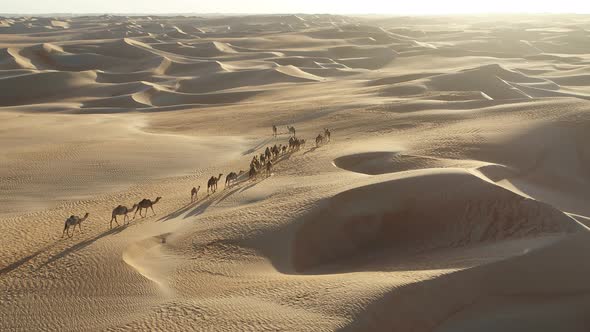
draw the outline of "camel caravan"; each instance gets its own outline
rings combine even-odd
[[[157,197],[154,201],[147,199],[143,199],[129,208],[123,205],[119,205],[112,210],[110,225],[111,230],[113,227],[113,220],[117,226],[120,226],[117,219],[118,216],[123,216],[123,223],[127,225],[130,219],[129,214],[135,211],[133,219],[135,219],[137,212],[142,218],[146,218],[148,209],[151,209],[155,216],[155,212],[152,206],[160,201],[162,197]],[[83,217],[73,215],[66,219],[62,235],[62,239],[66,234],[70,239],[74,234],[75,229],[77,225],[81,232],[81,225],[88,217],[90,213],[86,213]],[[145,215],[140,212],[144,209],[146,210]],[[70,235],[70,228],[72,232]]]
[[[267,146],[260,155],[254,155],[250,163],[250,167],[248,172],[241,170],[238,172],[231,172],[225,176],[225,189],[238,183],[239,178],[246,174],[249,180],[255,180],[259,175],[263,175],[267,177],[271,176],[274,164],[277,163],[280,157],[288,153],[293,153],[305,147],[307,140],[296,137],[296,130],[294,126],[287,126],[289,137],[287,144],[275,144],[272,146]],[[110,225],[111,230],[113,226],[113,221],[119,226],[117,217],[123,216],[123,224],[127,225],[130,219],[129,214],[134,213],[132,220],[136,218],[137,213],[143,218],[147,217],[148,210],[151,209],[154,216],[156,215],[153,206],[159,202],[162,197],[157,197],[155,200],[143,199],[129,208],[123,205],[119,205],[112,210]],[[73,215],[66,219],[62,235],[63,238],[66,235],[71,238],[77,225],[81,232],[81,225],[88,217],[90,213],[86,213],[83,217]],[[221,173],[217,176],[212,176],[207,183],[207,194],[210,195],[216,192],[218,183],[223,174]],[[331,137],[331,133],[329,129],[325,128],[323,132],[316,137],[316,148],[323,144],[330,142]],[[198,201],[198,196],[201,186],[193,187],[190,193],[191,197],[191,204]],[[272,125],[272,137],[278,137],[278,129],[276,125]],[[146,212],[142,215],[143,209]],[[70,235],[70,228],[72,232]]]

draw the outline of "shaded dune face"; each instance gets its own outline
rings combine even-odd
[[[396,152],[366,152],[355,154],[347,155],[334,159],[333,163],[336,167],[353,172],[371,175],[375,175],[399,172],[409,170],[417,169],[434,168],[443,166],[444,162],[436,158],[403,154]]]
[[[398,154],[394,152],[366,152],[368,153],[363,153],[345,156],[334,159],[334,166],[350,171],[372,175],[395,172],[397,168],[394,159]]]
[[[418,175],[362,187],[343,192],[324,201],[315,212],[306,218],[296,235],[292,246],[293,254],[292,258],[295,269],[300,272],[313,271],[327,265],[337,265],[351,258],[363,260],[386,249],[405,255],[501,241],[539,235],[574,231],[579,226],[562,212],[546,204],[522,197],[465,172],[442,171],[437,174]]]

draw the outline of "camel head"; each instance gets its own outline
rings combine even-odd
[[[89,214],[87,211],[82,219],[83,220],[87,219],[89,215]]]
[[[134,211],[138,206],[137,202],[136,204],[133,205],[131,209],[131,211]]]
[[[222,176],[224,174],[220,173],[217,179],[219,180]]]
[[[157,197],[153,203],[154,204],[155,204],[160,201],[162,197]]]

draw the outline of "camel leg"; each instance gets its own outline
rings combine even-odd
[[[62,233],[62,239],[65,234],[67,229],[68,229],[67,224],[66,224]]]
[[[151,207],[150,205],[150,207],[152,211],[154,216],[156,215],[154,210],[152,205]],[[146,212],[146,214],[147,214],[147,213]]]

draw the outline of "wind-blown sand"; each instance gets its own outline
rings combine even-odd
[[[394,17],[348,17],[325,15],[284,16],[132,17],[0,17],[0,330],[92,330],[473,331],[590,331],[590,230],[590,57],[590,16]],[[308,142],[302,150],[279,157],[270,177],[250,181],[244,176],[231,188],[223,188],[226,173],[248,169],[249,161],[267,146],[288,142],[287,124]],[[162,196],[145,217],[109,230],[112,208]],[[61,238],[66,217],[91,213],[72,238]],[[217,193],[206,195],[207,179],[223,172]],[[333,140],[316,148],[315,137],[328,127]],[[190,188],[201,185],[198,202],[190,203]],[[279,137],[272,138],[272,124],[278,125]]]

